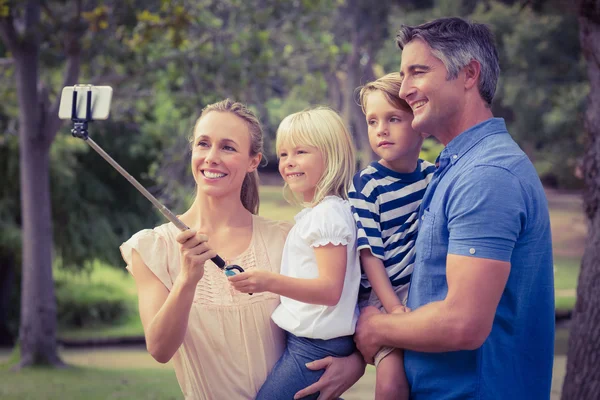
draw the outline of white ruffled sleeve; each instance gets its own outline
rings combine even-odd
[[[133,275],[132,268],[131,270],[133,252],[134,248],[138,252],[146,266],[155,274],[168,290],[171,290],[173,282],[169,274],[168,263],[168,252],[166,239],[154,230],[146,229],[136,233],[127,241],[120,246],[120,250],[123,258],[127,264],[126,269]]]
[[[354,235],[353,232],[356,228],[349,203],[340,199],[333,199],[324,201],[313,209],[310,212],[306,217],[310,219],[304,232],[300,232],[300,236],[309,246],[314,247],[324,246],[329,244],[338,245],[348,245]]]

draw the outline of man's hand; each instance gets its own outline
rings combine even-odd
[[[318,381],[296,393],[293,399],[299,399],[314,393],[320,392],[317,400],[327,400],[336,399],[356,383],[362,376],[365,370],[365,364],[359,352],[355,352],[349,356],[341,358],[333,357],[328,357],[305,364],[309,370],[315,370],[326,369],[324,373]]]
[[[229,281],[235,289],[243,293],[258,293],[268,291],[270,291],[271,283],[279,275],[271,272],[259,269],[251,269],[249,270],[235,275],[228,278]]]
[[[380,349],[381,345],[377,343],[376,333],[372,324],[372,317],[382,314],[376,307],[369,306],[362,309],[355,330],[354,340],[365,361],[370,364],[373,364],[374,357],[378,350]]]

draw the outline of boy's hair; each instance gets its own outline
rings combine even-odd
[[[367,99],[369,94],[377,91],[381,91],[392,106],[398,109],[408,112],[412,114],[412,110],[405,100],[404,100],[399,97],[399,93],[402,82],[399,72],[395,72],[386,75],[374,81],[368,83],[361,87],[360,86],[359,98],[360,104],[363,112],[366,116]]]
[[[331,109],[326,107],[317,107],[292,114],[283,119],[278,128],[276,138],[276,151],[279,156],[282,145],[286,145],[294,147],[301,145],[308,145],[316,147],[322,154],[325,166],[323,175],[318,182],[313,200],[309,205],[317,205],[325,196],[334,195],[346,199],[355,170],[355,150],[351,136],[339,115]],[[284,196],[288,202],[296,204],[302,203],[291,192],[287,184],[284,185]]]

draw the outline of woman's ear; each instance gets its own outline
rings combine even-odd
[[[247,170],[248,173],[251,172],[255,171],[258,167],[259,166],[262,159],[262,153],[258,153],[257,155],[251,158],[251,161],[249,166]]]

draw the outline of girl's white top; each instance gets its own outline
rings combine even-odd
[[[297,336],[318,339],[329,339],[353,334],[358,316],[357,299],[361,275],[359,258],[356,246],[356,227],[349,202],[336,196],[327,196],[318,204],[312,208],[305,208],[295,216],[295,224],[288,235],[284,246],[280,274],[296,278],[313,279],[319,276],[314,248],[330,244],[347,246],[347,263],[342,295],[338,304],[334,306],[329,306],[304,303],[281,295],[281,303],[274,311],[272,319],[279,327]]]

